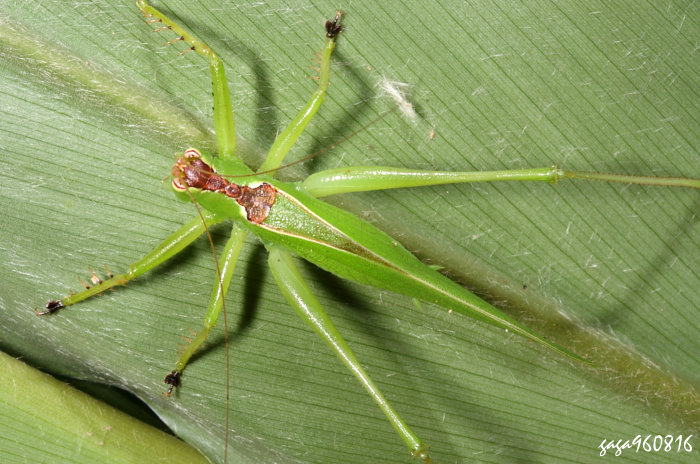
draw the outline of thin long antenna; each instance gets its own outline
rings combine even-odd
[[[201,209],[191,193],[186,183],[186,191],[192,202],[203,224],[214,259],[222,307],[224,332],[226,375],[225,387],[226,391],[225,396],[225,433],[224,464],[227,464],[228,445],[229,437],[229,406],[230,402],[229,397],[230,378],[229,365],[229,344],[227,322],[227,313],[225,303],[225,294],[223,289],[222,274],[215,246],[210,232],[203,215]]]

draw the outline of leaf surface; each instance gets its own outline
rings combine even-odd
[[[567,360],[518,337],[428,305],[416,306],[411,299],[345,282],[310,266],[301,266],[335,323],[392,404],[427,444],[437,462],[591,462],[602,440],[625,440],[648,434],[697,435],[700,344],[697,309],[700,299],[698,211],[698,191],[573,182],[555,186],[519,183],[440,187],[349,195],[329,199],[389,233],[422,259],[552,340],[592,359],[597,369]],[[182,437],[219,463],[223,454],[226,362],[221,325],[188,368],[179,394],[164,399],[162,378],[174,366],[177,344],[200,326],[215,274],[207,243],[201,239],[178,258],[129,285],[46,318],[37,318],[32,310],[81,287],[75,278],[125,269],[196,212],[173,198],[166,181],[175,154],[191,146],[213,147],[210,79],[206,62],[192,52],[178,58],[177,45],[161,48],[169,36],[150,32],[132,2],[35,2],[8,2],[0,15],[0,216],[0,348],[52,372],[119,386],[140,396]],[[405,83],[418,118],[415,124],[394,113],[325,155],[285,175],[294,179],[324,168],[373,164],[444,170],[485,170],[559,165],[576,170],[698,177],[697,5],[692,2],[521,2],[517,4],[401,1],[348,3],[326,103],[289,159],[299,158],[345,137],[394,104],[380,86],[386,80]],[[253,240],[245,249],[228,297],[230,462],[412,462],[392,428],[346,370],[288,307],[265,268],[266,255]],[[339,5],[329,2],[201,2],[156,3],[218,51],[227,66],[241,154],[249,163],[258,164],[277,133],[305,102],[315,83],[305,77],[314,52],[322,46],[323,22]],[[657,452],[657,462],[692,462],[692,454]],[[627,451],[617,460],[644,461],[648,456]],[[223,246],[226,228],[215,228],[213,237]]]

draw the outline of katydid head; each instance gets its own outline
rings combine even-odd
[[[201,159],[199,152],[194,149],[190,149],[185,152],[184,156],[177,158],[175,164],[172,169],[173,179],[174,186],[179,190],[185,189],[187,187],[196,188],[200,189],[204,187],[211,176],[213,172],[212,168],[203,161]]]
[[[221,201],[227,197],[234,200],[244,209],[246,218],[253,223],[260,224],[265,220],[276,198],[276,189],[268,183],[264,182],[252,186],[240,185],[228,181],[211,166],[204,161],[199,151],[192,148],[187,150],[183,156],[177,159],[172,169],[173,179],[173,187],[177,195],[185,193],[190,201],[199,201],[207,209],[216,205],[220,206],[214,209],[220,212],[231,211],[229,207],[222,207],[231,205]]]
[[[198,150],[191,148],[185,152],[184,156],[177,158],[175,164],[172,169],[173,179],[173,188],[178,192],[187,191],[189,188],[223,193],[232,198],[238,198],[240,195],[240,189],[238,185],[229,182],[215,172],[213,168],[203,160],[201,155]]]

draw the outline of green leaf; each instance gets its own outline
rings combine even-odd
[[[0,454],[3,463],[25,462],[82,463],[108,462],[117,464],[138,462],[165,463],[176,461],[192,463],[207,463],[206,459],[193,448],[179,440],[93,398],[5,354],[0,351],[0,364],[3,374],[0,378]]]
[[[555,186],[519,183],[441,187],[350,195],[329,199],[388,232],[423,259],[541,333],[596,363],[596,369],[555,355],[513,335],[406,298],[341,281],[308,265],[302,268],[334,322],[392,404],[427,444],[436,462],[589,462],[599,455],[602,440],[631,440],[637,435],[698,435],[700,341],[697,312],[700,294],[697,191],[573,182]],[[32,310],[81,287],[75,277],[124,269],[194,214],[193,207],[175,201],[166,185],[174,155],[190,146],[213,147],[210,82],[206,62],[192,52],[178,58],[178,46],[159,47],[172,37],[149,31],[132,2],[45,1],[33,4],[10,2],[0,15],[0,170],[0,348],[55,373],[115,385],[137,394],[180,436],[218,463],[223,458],[227,366],[221,325],[185,372],[179,393],[165,399],[162,379],[175,363],[177,343],[199,328],[216,274],[206,240],[199,240],[183,255],[129,285],[47,317],[37,318]],[[697,6],[691,2],[517,2],[513,3],[393,2],[353,2],[347,5],[327,101],[290,158],[298,158],[345,137],[393,104],[381,90],[383,80],[407,83],[418,120],[414,124],[396,112],[287,177],[338,166],[377,164],[436,169],[483,170],[559,165],[574,170],[698,177]],[[230,462],[412,462],[398,437],[361,387],[285,303],[265,266],[265,252],[253,240],[246,248],[228,297]],[[295,115],[314,87],[307,67],[322,44],[322,23],[339,5],[329,2],[212,2],[158,1],[158,5],[216,49],[227,65],[241,153],[249,162],[258,163],[277,132]],[[694,462],[692,452],[625,452],[617,461]],[[5,452],[22,454],[20,445],[9,443]],[[215,238],[221,246],[226,228],[215,229]]]

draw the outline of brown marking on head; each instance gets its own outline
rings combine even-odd
[[[202,160],[199,152],[194,149],[189,149],[184,154],[184,156],[177,158],[175,164],[172,169],[172,174],[174,178],[173,182],[175,187],[182,190],[188,187],[197,188],[203,188],[206,184],[208,180],[213,173],[213,169]]]
[[[190,162],[183,170],[185,180],[188,186],[194,188],[203,188],[206,184],[213,171],[211,167],[205,163],[200,159],[195,159]]]

